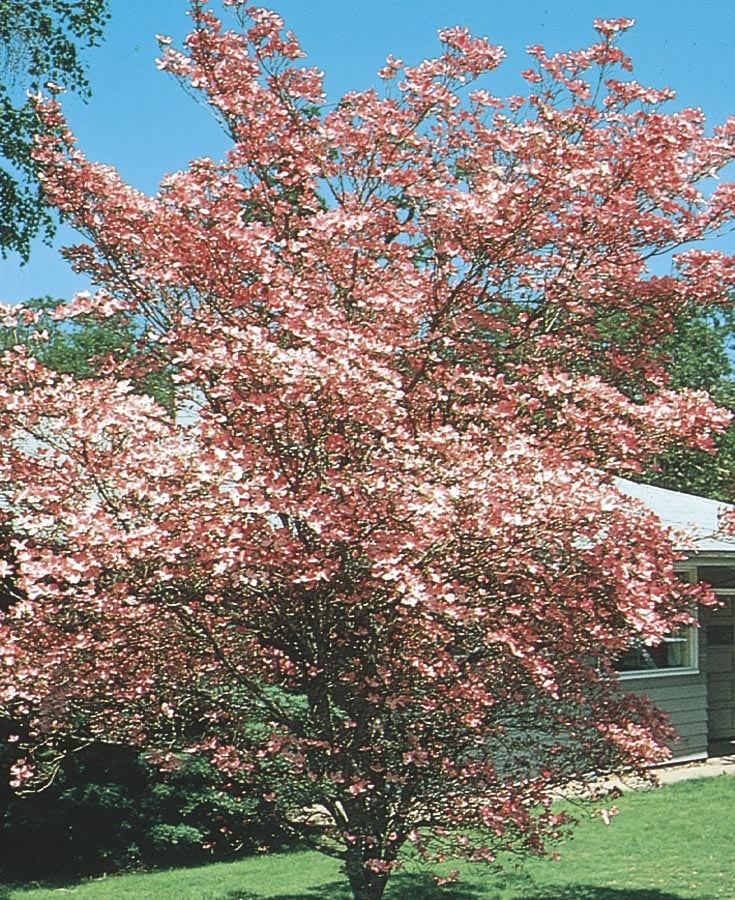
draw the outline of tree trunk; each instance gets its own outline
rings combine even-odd
[[[375,873],[365,865],[366,859],[358,852],[348,856],[345,868],[346,873],[352,892],[354,900],[381,900],[388,880],[388,873]]]

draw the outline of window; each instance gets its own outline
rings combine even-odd
[[[615,666],[622,677],[637,677],[696,672],[698,667],[698,651],[697,628],[690,626],[665,636],[661,642],[654,646],[648,646],[641,642],[633,644],[617,660]],[[677,573],[680,581],[693,582],[697,580],[696,569],[682,569]]]
[[[665,636],[661,643],[655,646],[647,646],[642,643],[633,645],[616,661],[616,669],[623,675],[643,675],[672,673],[696,670],[697,665],[696,640],[696,628],[686,628],[673,634]]]

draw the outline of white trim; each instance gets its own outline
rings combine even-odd
[[[702,761],[709,759],[709,754],[705,752],[699,752],[682,756],[673,755],[669,760],[660,763],[656,763],[648,768],[654,769],[669,767],[674,767],[682,763]]]
[[[618,680],[633,680],[669,677],[700,675],[701,671],[698,665],[696,667],[659,669],[635,670],[622,672],[618,672]]]

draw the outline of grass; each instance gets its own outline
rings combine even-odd
[[[574,837],[557,847],[562,859],[528,859],[517,865],[511,862],[500,874],[478,866],[464,866],[461,883],[439,891],[424,873],[412,871],[393,876],[385,900],[610,900],[733,900],[735,896],[735,779],[728,775],[627,794],[614,802],[621,812],[606,826],[597,807],[584,810]],[[239,862],[46,886],[0,886],[0,900],[58,900],[66,896],[81,900],[260,900],[350,900],[337,862],[313,853],[301,852],[244,859]]]

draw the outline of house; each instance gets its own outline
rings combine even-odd
[[[707,582],[722,602],[721,608],[700,609],[700,627],[687,629],[670,636],[657,648],[632,648],[620,662],[621,679],[626,688],[649,697],[657,707],[668,713],[681,739],[671,748],[676,761],[685,761],[703,758],[710,754],[717,755],[735,750],[735,536],[723,535],[720,525],[721,514],[732,507],[717,501],[620,479],[618,485],[624,493],[643,502],[667,526],[686,533],[691,539],[680,567],[682,579]]]

